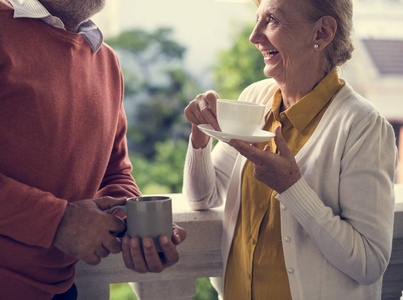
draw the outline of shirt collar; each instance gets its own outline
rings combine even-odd
[[[14,8],[14,18],[34,18],[43,20],[47,24],[56,28],[66,30],[65,26],[60,18],[51,15],[47,9],[37,0],[8,0]],[[96,25],[90,19],[80,25],[78,30],[78,34],[81,34],[94,53],[98,51],[102,45],[103,41],[103,37],[102,33]]]
[[[333,98],[344,84],[343,80],[339,79],[336,67],[335,68],[325,76],[316,86],[313,90],[303,97],[295,104],[283,112],[281,114],[285,114],[294,127],[301,133],[305,128],[315,117]],[[282,99],[280,88],[274,95],[272,105],[272,110],[274,118],[279,121],[280,120],[280,110]]]

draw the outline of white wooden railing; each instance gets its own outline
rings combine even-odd
[[[129,270],[125,267],[120,254],[112,255],[106,258],[97,266],[91,266],[81,262],[77,264],[75,281],[79,294],[79,300],[109,300],[109,285],[113,283],[134,282],[133,286],[139,299],[144,300],[158,300],[162,299],[171,300],[190,300],[195,294],[195,278],[210,277],[220,277],[222,273],[222,262],[220,252],[220,242],[223,208],[197,212],[190,210],[183,194],[172,194],[174,217],[174,221],[187,230],[187,239],[178,248],[180,255],[180,262],[158,274],[149,273],[141,274]],[[403,287],[403,185],[395,185],[396,195],[394,241],[391,261],[384,277],[383,300],[399,300]]]

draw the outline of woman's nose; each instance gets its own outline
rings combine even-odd
[[[259,27],[259,23],[256,23],[256,24],[253,30],[250,35],[249,40],[251,43],[257,45],[255,44],[259,43],[261,35]]]

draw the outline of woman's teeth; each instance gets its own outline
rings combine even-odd
[[[264,59],[265,61],[269,60],[277,54],[280,52],[277,50],[268,50],[270,51],[266,51],[263,53]]]

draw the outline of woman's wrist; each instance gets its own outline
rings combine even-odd
[[[198,129],[196,125],[192,125],[192,133],[191,140],[193,148],[197,149],[204,148],[207,146],[210,139],[210,137],[205,134],[199,129]]]

